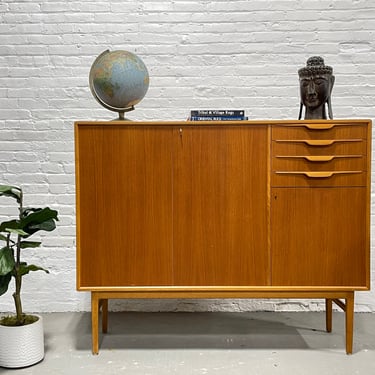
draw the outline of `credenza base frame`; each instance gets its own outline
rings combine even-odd
[[[102,316],[102,333],[108,332],[108,299],[115,299],[135,298],[139,299],[146,298],[203,298],[207,299],[218,298],[292,298],[315,299],[325,299],[326,309],[326,332],[332,332],[332,307],[333,303],[340,307],[345,313],[346,354],[352,354],[353,350],[353,332],[354,310],[354,291],[271,291],[267,292],[257,291],[240,291],[236,292],[230,291],[209,291],[204,289],[190,292],[176,290],[154,291],[140,289],[137,291],[91,291],[91,297],[92,331],[92,354],[99,354],[99,316],[101,310]]]

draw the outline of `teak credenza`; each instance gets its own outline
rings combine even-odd
[[[77,224],[77,290],[91,292],[92,308],[92,352],[98,353],[99,312],[102,308],[102,331],[107,332],[108,298],[321,298],[326,300],[326,330],[331,331],[333,301],[346,312],[346,352],[352,354],[354,302],[354,292],[370,289],[370,192],[371,120],[333,120],[273,121],[193,122],[186,121],[146,122],[115,121],[109,122],[78,121],[75,125]]]

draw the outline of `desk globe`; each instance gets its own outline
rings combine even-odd
[[[147,92],[149,85],[149,75],[146,66],[140,58],[131,52],[121,50],[113,51],[106,50],[96,58],[91,67],[89,77],[89,82],[91,91],[96,100],[107,109],[118,112],[120,121],[125,119],[124,113],[128,111],[133,110],[135,105],[141,101]]]

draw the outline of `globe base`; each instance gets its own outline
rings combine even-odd
[[[119,115],[118,121],[119,120],[124,120],[126,121],[130,119],[125,118],[125,113],[131,111],[135,109],[134,106],[132,106],[130,107],[125,109],[121,111],[118,111]]]

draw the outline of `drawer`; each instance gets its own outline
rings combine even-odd
[[[274,125],[272,128],[272,140],[293,140],[314,139],[318,140],[322,139],[329,140],[349,139],[354,140],[363,140],[367,138],[367,125],[349,124],[337,124],[331,123],[323,124],[325,123],[316,124],[308,123],[310,124],[303,123],[305,124]]]
[[[272,155],[285,155],[283,156],[291,155],[366,155],[367,151],[367,142],[363,140],[332,139],[318,140],[307,139],[301,140],[276,140],[272,142]]]
[[[271,187],[328,187],[351,186],[366,186],[367,180],[367,173],[364,171],[355,171],[357,170],[342,171],[328,170],[322,171],[294,170],[296,171],[272,171],[271,178]]]
[[[272,171],[309,171],[313,172],[326,171],[366,171],[366,158],[361,155],[326,155],[316,156],[305,155],[301,156],[275,156],[272,160]]]

